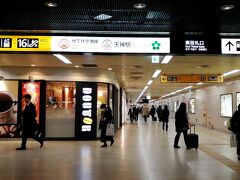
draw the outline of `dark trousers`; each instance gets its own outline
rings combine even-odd
[[[106,128],[108,128],[104,126],[104,128],[103,126],[101,130],[100,141],[103,142],[105,145],[107,141],[113,142],[111,141],[115,140],[113,138],[113,136],[106,136]]]
[[[185,131],[181,132],[183,131],[178,131],[175,137],[174,144],[174,146],[178,146],[178,144],[181,133],[183,133],[184,137],[184,141],[186,145],[186,142],[187,130]]]
[[[22,147],[26,148],[27,138],[32,138],[41,144],[42,140],[42,138],[41,138],[36,135],[31,131],[29,130],[24,130],[23,128],[22,135],[22,142],[21,147]]]
[[[147,123],[147,119],[148,115],[143,115],[145,123],[146,121]]]
[[[165,128],[165,124],[166,126],[166,131],[168,131],[168,122],[163,122],[162,127],[163,131]],[[179,134],[179,136],[180,136],[180,135]]]
[[[236,134],[237,142],[237,155],[240,156],[240,133],[238,133]]]

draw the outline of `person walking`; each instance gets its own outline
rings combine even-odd
[[[174,148],[180,148],[180,146],[178,146],[179,138],[180,138],[180,134],[183,133],[184,137],[185,145],[186,143],[187,130],[189,129],[189,125],[186,109],[186,103],[182,102],[179,107],[179,108],[176,113],[175,116],[175,125],[177,134],[176,135],[174,141]]]
[[[152,121],[155,121],[155,117],[156,109],[154,105],[153,104],[150,110],[150,113],[149,113],[152,117]]]
[[[163,117],[162,110],[163,112],[161,105],[159,105],[159,107],[157,109],[157,114],[159,122],[163,121],[162,120],[162,115]]]
[[[144,118],[144,121],[147,122],[147,119],[149,115],[149,109],[147,105],[148,104],[144,104],[142,107],[142,114]]]
[[[26,94],[25,96],[24,94],[24,100],[26,105],[25,106],[24,110],[22,112],[22,132],[22,142],[20,147],[15,149],[18,150],[24,150],[28,149],[26,147],[27,139],[28,137],[32,137],[32,138],[40,143],[40,147],[44,146],[43,145],[43,139],[39,137],[34,135],[34,133],[37,127],[36,119],[36,110],[35,106],[31,101],[31,96],[30,94]]]
[[[111,141],[110,146],[112,146],[114,142],[113,136],[106,136],[107,125],[112,122],[113,119],[112,112],[111,108],[107,107],[106,104],[102,104],[101,103],[100,108],[103,110],[101,114],[100,127],[101,130],[100,141],[104,143],[101,147],[107,147],[107,141]]]
[[[134,118],[134,110],[133,105],[130,105],[130,107],[128,113],[129,117],[131,122],[133,122]]]
[[[240,159],[240,103],[238,106],[238,109],[233,113],[232,120],[233,125],[232,126],[233,130],[232,128],[233,133],[237,134],[236,135],[237,143],[237,157],[239,161]]]
[[[168,131],[168,127],[169,117],[169,112],[168,107],[169,106],[165,105],[163,110],[162,113],[162,122],[163,120],[162,128],[164,132],[165,128],[167,132]],[[166,129],[165,127],[166,124]]]

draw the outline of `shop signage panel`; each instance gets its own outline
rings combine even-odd
[[[200,82],[211,83],[222,83],[223,81],[223,75],[207,74],[198,75],[165,75],[160,77],[160,82],[163,83],[196,83]]]
[[[87,140],[91,140],[96,139],[96,132],[97,116],[96,118],[97,110],[97,83],[77,82],[77,90],[75,98],[76,98],[75,125],[75,135],[77,139]]]
[[[91,52],[112,53],[170,53],[170,38],[156,38],[122,37],[81,37],[53,36],[52,38],[52,42],[51,51],[56,52]]]
[[[0,51],[44,51],[49,52],[51,49],[51,36],[0,36]]]
[[[221,41],[221,46],[222,54],[240,54],[240,39],[232,39],[222,38]]]

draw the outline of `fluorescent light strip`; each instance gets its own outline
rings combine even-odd
[[[154,80],[149,80],[147,84],[147,85],[151,85],[153,81]]]
[[[239,72],[240,70],[238,69],[234,70],[233,70],[223,74],[223,76],[226,76]]]
[[[159,69],[157,69],[154,73],[152,77],[153,78],[155,78],[160,74],[161,70]]]
[[[174,56],[170,55],[166,55],[162,61],[161,64],[168,64],[172,58]]]
[[[53,54],[54,56],[58,58],[58,59],[62,61],[66,64],[72,64],[72,62],[70,61],[65,57],[60,54]]]
[[[198,83],[195,84],[197,85],[202,85],[203,83],[202,82],[198,82]]]

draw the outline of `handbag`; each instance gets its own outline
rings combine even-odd
[[[237,145],[237,143],[236,134],[232,133],[230,135],[230,146],[232,147],[236,147]]]
[[[115,132],[114,131],[114,124],[107,124],[106,135],[107,136],[114,136]]]

